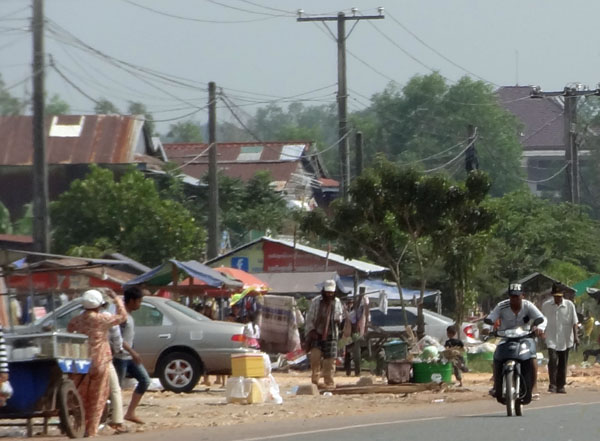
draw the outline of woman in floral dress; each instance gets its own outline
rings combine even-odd
[[[116,314],[112,315],[105,314],[100,310],[104,300],[100,292],[96,290],[88,290],[82,295],[84,312],[70,321],[67,328],[69,332],[77,332],[87,335],[92,363],[89,372],[83,378],[78,386],[78,390],[84,404],[87,436],[96,436],[101,417],[109,394],[109,365],[112,361],[112,356],[107,336],[110,328],[125,321],[128,315],[122,301],[112,290],[107,294],[114,300],[116,307]]]

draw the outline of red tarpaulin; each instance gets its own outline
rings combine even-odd
[[[269,288],[268,284],[263,281],[252,274],[248,273],[245,271],[239,269],[228,267],[219,267],[214,269],[226,275],[242,282],[243,284],[242,291],[249,289],[252,289],[256,291],[267,291]]]

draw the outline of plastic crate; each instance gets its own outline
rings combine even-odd
[[[385,360],[388,361],[402,360],[406,359],[407,353],[407,343],[399,340],[395,340],[384,344],[383,347],[385,354]]]

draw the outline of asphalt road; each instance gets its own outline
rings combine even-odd
[[[503,406],[491,399],[461,403],[433,403],[425,405],[399,406],[398,412],[302,420],[292,420],[267,424],[242,424],[231,426],[207,428],[181,428],[172,430],[119,436],[119,441],[152,441],[156,440],[197,441],[203,440],[210,441],[318,441],[322,440],[343,441],[481,441],[485,440],[522,441],[543,440],[548,441],[600,440],[600,396],[598,392],[578,391],[567,395],[543,395],[542,400],[525,407],[523,417],[507,417]]]

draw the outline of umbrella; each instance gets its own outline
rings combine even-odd
[[[262,280],[251,274],[239,269],[228,267],[219,267],[214,269],[215,270],[230,277],[243,283],[242,290],[258,291],[263,292],[268,290],[269,288],[268,284],[262,281]]]

